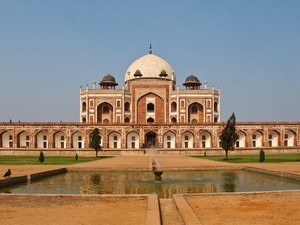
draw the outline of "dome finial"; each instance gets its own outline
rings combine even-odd
[[[149,54],[152,54],[152,44],[150,42]]]

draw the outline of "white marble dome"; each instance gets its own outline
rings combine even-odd
[[[125,74],[125,83],[129,80],[135,79],[150,78],[162,78],[162,77],[168,80],[172,80],[176,83],[176,77],[174,71],[173,73],[173,69],[169,63],[163,59],[155,55],[151,54],[148,54],[136,60],[130,65]],[[134,73],[135,75],[137,71],[137,75],[135,77]],[[160,74],[164,74],[161,77]]]

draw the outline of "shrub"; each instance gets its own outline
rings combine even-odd
[[[76,162],[78,159],[78,154],[76,153],[75,158]]]
[[[264,162],[265,160],[265,154],[263,150],[261,148],[259,158],[259,162]]]
[[[41,150],[39,157],[39,161],[42,165],[44,161],[44,157],[45,158],[43,153]]]
[[[206,151],[204,151],[204,157],[206,157],[207,153],[206,155]]]

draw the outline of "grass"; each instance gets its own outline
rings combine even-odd
[[[193,156],[207,159],[217,161],[233,163],[259,163],[259,154],[255,155],[228,155],[228,159],[226,162],[225,158],[225,155],[219,156]],[[296,153],[292,154],[265,154],[265,161],[262,163],[272,163],[291,162],[300,162],[300,153]]]
[[[95,157],[81,157],[79,156],[77,161],[76,162],[75,157],[71,156],[45,156],[45,160],[43,164],[46,165],[68,165],[86,162],[108,158],[107,156],[102,156],[97,158]],[[39,155],[35,156],[0,156],[0,165],[40,165],[39,159]]]

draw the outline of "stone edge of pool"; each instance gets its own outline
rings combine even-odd
[[[21,183],[25,183],[29,180],[33,180],[48,177],[50,176],[68,172],[69,171],[126,171],[130,172],[131,171],[141,171],[148,172],[152,170],[148,169],[138,169],[134,168],[120,169],[109,168],[105,169],[89,168],[72,168],[64,167],[66,168],[61,168],[43,171],[35,173],[7,178],[0,178],[0,188]],[[230,167],[225,167],[221,166],[219,167],[208,167],[186,168],[166,168],[162,170],[167,171],[192,171],[199,170],[197,171],[226,170],[242,170],[255,172],[287,178],[296,180],[300,180],[300,175],[292,173],[259,168],[247,166],[235,167],[236,168]]]
[[[33,180],[46,177],[63,173],[67,172],[67,168],[58,168],[60,169],[55,169],[43,171],[35,173],[24,175],[19,176],[0,179],[0,188],[8,186],[22,183],[26,183],[29,180]]]

